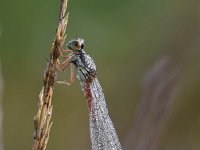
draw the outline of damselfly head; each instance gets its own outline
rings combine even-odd
[[[75,38],[77,39],[74,39],[68,42],[67,47],[68,49],[76,51],[79,50],[83,49],[84,45],[84,40],[79,38]]]

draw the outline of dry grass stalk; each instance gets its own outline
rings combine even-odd
[[[61,0],[61,4],[60,8],[59,19],[55,37],[51,47],[50,58],[45,69],[44,74],[44,80],[42,89],[40,93],[39,98],[38,109],[36,114],[34,117],[34,125],[35,129],[33,137],[33,142],[32,149],[35,150],[45,150],[46,148],[49,137],[49,134],[52,124],[51,118],[52,114],[52,109],[53,107],[51,103],[54,87],[54,86],[56,79],[57,72],[56,65],[58,61],[58,58],[61,54],[61,49],[63,46],[66,37],[65,33],[67,25],[68,19],[68,15],[64,15],[66,14],[67,4],[67,0]]]
[[[3,141],[2,143],[3,139],[2,141],[3,133],[2,125],[3,123],[3,113],[2,104],[3,94],[4,84],[2,72],[1,63],[0,64],[0,150],[3,150]]]
[[[144,84],[144,100],[140,105],[138,111],[136,115],[136,119],[132,128],[130,131],[125,144],[125,149],[130,150],[134,149],[135,150],[155,150],[157,146],[164,124],[167,118],[167,115],[169,111],[176,94],[178,83],[180,76],[180,69],[171,58],[165,57],[158,62],[154,66],[147,75]]]

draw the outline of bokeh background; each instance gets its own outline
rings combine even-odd
[[[122,146],[125,142],[128,134],[133,125],[137,109],[143,98],[143,81],[148,70],[158,61],[163,57],[168,56],[172,57],[174,64],[181,66],[181,71],[179,75],[179,87],[176,93],[175,98],[171,106],[164,125],[157,149],[162,150],[185,150],[190,149],[195,150],[199,150],[200,144],[200,91],[200,8],[200,1],[196,0],[122,0],[80,0],[82,1],[69,0],[68,6],[69,16],[69,21],[67,30],[68,40],[77,36],[85,39],[85,51],[93,57],[96,63],[98,71],[98,77],[105,93],[107,104],[109,108],[109,113],[117,130]],[[60,1],[52,1],[28,0],[12,1],[0,0],[0,57],[4,83],[4,90],[2,103],[4,116],[3,123],[3,137],[4,149],[9,150],[26,150],[31,148],[33,131],[33,118],[37,109],[38,96],[42,86],[43,71],[48,58],[51,44],[54,37],[57,21]],[[88,113],[85,100],[78,79],[72,86],[56,85],[53,100],[53,124],[47,149],[52,150],[56,149],[85,150],[91,149],[90,146],[88,120]],[[69,78],[67,71],[58,75],[60,80]]]

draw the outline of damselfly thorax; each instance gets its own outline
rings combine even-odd
[[[89,80],[96,75],[96,66],[93,60],[90,56],[85,53],[83,49],[81,49],[81,50],[73,54],[71,61],[71,63],[73,63],[76,67],[77,71],[79,72],[78,74],[80,79],[83,80]]]

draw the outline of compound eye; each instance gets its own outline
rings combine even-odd
[[[78,46],[78,42],[76,41],[75,40],[73,44],[75,47]]]
[[[81,44],[81,49],[83,49],[84,48],[84,44]]]

